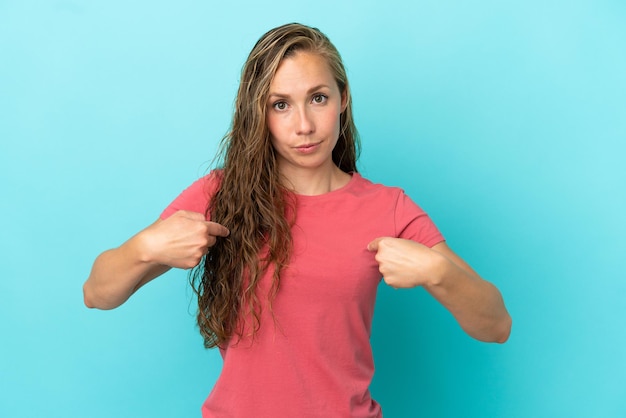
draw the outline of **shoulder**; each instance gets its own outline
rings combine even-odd
[[[356,194],[362,196],[367,196],[382,199],[395,201],[401,196],[405,194],[403,189],[399,187],[385,185],[380,183],[376,183],[364,177],[359,173],[353,173],[353,177],[351,191]]]
[[[223,171],[220,169],[215,169],[210,172],[194,182],[191,187],[198,182],[198,187],[202,187],[203,191],[207,192],[209,195],[213,195],[219,188],[223,178]]]
[[[360,176],[356,183],[363,191],[373,197],[371,202],[373,203],[366,205],[376,209],[376,213],[391,220],[393,224],[393,236],[400,238],[409,239],[430,247],[445,240],[443,236],[428,214],[399,187],[391,186],[372,182]],[[382,217],[374,218],[372,215],[372,219],[379,219]]]
[[[401,188],[389,186],[379,183],[375,183],[356,172],[352,174],[352,179],[348,185],[338,194],[334,196],[335,202],[343,207],[356,210],[360,213],[364,213],[372,216],[392,219],[397,209],[399,202],[404,200],[406,196]]]
[[[222,170],[214,170],[193,182],[176,197],[161,214],[161,218],[164,219],[179,210],[184,210],[202,213],[206,213],[208,208],[208,204],[219,188],[222,177]]]
[[[180,195],[189,197],[198,198],[201,196],[212,197],[216,193],[220,186],[222,179],[222,170],[214,170],[195,181],[185,189],[184,189]]]
[[[425,211],[406,193],[403,188],[395,186],[390,186],[370,181],[355,173],[354,175],[358,176],[355,180],[355,189],[363,196],[367,196],[371,199],[373,206],[379,209],[386,208],[393,211],[395,219],[412,219],[417,217],[421,217],[426,215]]]

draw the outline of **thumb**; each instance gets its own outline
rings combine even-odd
[[[379,237],[375,239],[368,244],[367,249],[372,252],[374,252],[378,251],[379,243],[383,238],[384,237]]]
[[[209,233],[214,236],[227,237],[230,233],[230,231],[224,226],[220,224],[215,222],[207,221],[207,225],[209,229]]]

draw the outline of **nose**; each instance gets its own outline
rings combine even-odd
[[[312,116],[307,108],[308,107],[301,107],[297,113],[296,130],[297,135],[309,135],[313,133],[315,129],[315,127]]]

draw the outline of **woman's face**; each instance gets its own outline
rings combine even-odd
[[[289,178],[291,174],[302,173],[302,170],[329,170],[333,167],[332,152],[338,140],[340,125],[340,115],[346,107],[346,95],[340,91],[326,59],[319,55],[307,52],[297,52],[293,56],[283,59],[270,85],[267,107],[267,123],[271,136],[272,144],[276,151],[280,172]]]

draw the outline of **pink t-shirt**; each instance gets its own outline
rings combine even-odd
[[[381,277],[373,254],[367,250],[368,243],[378,237],[387,236],[411,239],[430,247],[442,241],[443,237],[428,216],[401,189],[372,183],[355,172],[350,182],[340,189],[318,196],[297,196],[296,222],[292,230],[294,247],[289,266],[282,272],[280,289],[273,304],[274,317],[264,303],[261,318],[261,327],[254,339],[245,338],[231,342],[221,353],[224,361],[221,374],[202,408],[203,417],[256,418],[331,417],[382,418],[381,408],[370,396],[369,388],[374,372],[374,366],[370,338],[376,293]],[[216,175],[210,174],[190,185],[160,216],[166,218],[178,210],[189,210],[204,213],[211,193],[218,187]],[[271,283],[271,271],[259,281],[260,295],[266,295]]]

